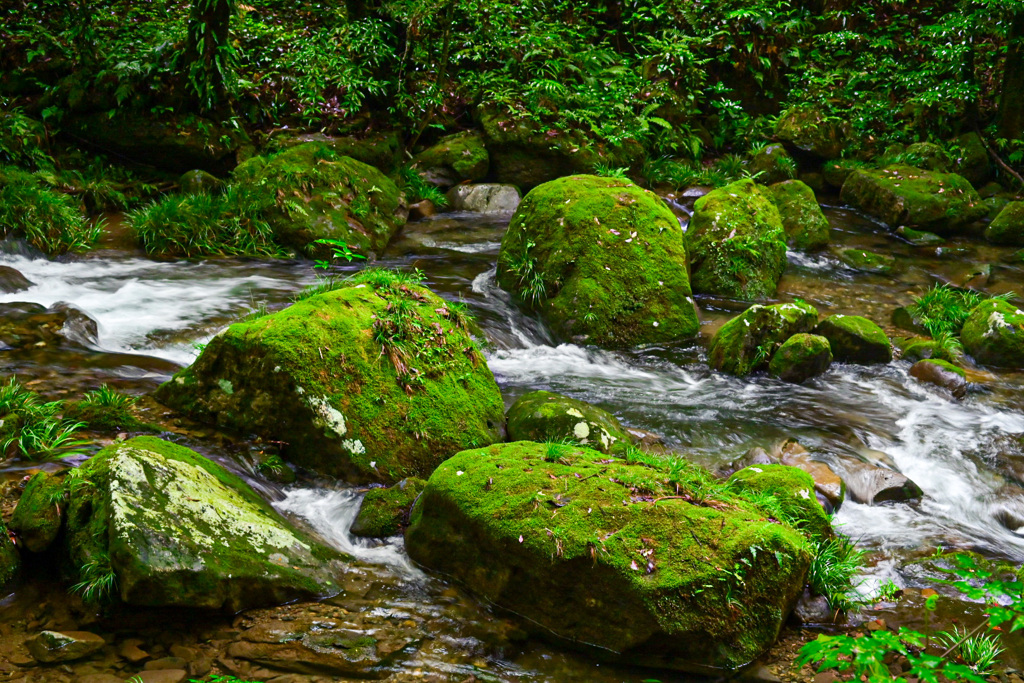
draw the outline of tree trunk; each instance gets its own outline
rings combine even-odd
[[[1000,137],[1008,139],[1021,139],[1024,135],[1024,74],[1024,10],[1018,9],[1014,14],[1010,30],[1006,59],[1004,67],[998,119]]]
[[[193,0],[190,12],[185,60],[189,66],[192,80],[203,109],[211,109],[223,103],[225,95],[225,72],[230,68],[229,59],[230,51],[229,36],[230,22],[234,8],[234,0]]]

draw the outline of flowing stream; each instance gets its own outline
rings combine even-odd
[[[1024,376],[1015,373],[983,374],[976,388],[960,403],[908,376],[908,362],[876,366],[834,365],[826,374],[798,387],[762,376],[740,379],[711,372],[703,362],[702,345],[612,352],[555,343],[540,322],[520,313],[495,283],[494,264],[507,218],[451,214],[409,225],[379,265],[422,270],[429,285],[442,296],[467,302],[488,338],[488,360],[508,404],[527,391],[546,388],[590,402],[615,413],[624,424],[661,434],[669,445],[710,468],[723,467],[750,449],[793,437],[840,472],[851,462],[881,459],[901,470],[925,491],[920,504],[863,505],[847,500],[837,515],[843,531],[874,552],[867,585],[889,578],[903,587],[915,581],[902,567],[939,547],[979,550],[989,556],[1024,562],[1024,417],[1020,400]],[[256,306],[279,309],[316,277],[308,262],[233,260],[156,262],[128,252],[104,251],[73,261],[49,261],[16,254],[0,255],[0,264],[18,269],[34,284],[28,291],[0,296],[0,302],[70,303],[98,321],[98,337],[90,351],[74,354],[39,354],[0,359],[8,373],[71,375],[78,391],[111,381],[138,391],[150,390],[197,354],[196,346]],[[975,264],[994,263],[989,292],[1024,291],[1024,270],[999,262],[1006,250],[965,242],[957,258],[898,242],[878,226],[840,208],[827,208],[835,242],[843,246],[882,250],[899,256],[901,269],[892,277],[855,273],[829,255],[790,255],[790,267],[780,286],[778,300],[805,299],[825,315],[841,313],[865,315],[885,324],[892,310],[933,282],[958,282]],[[398,537],[384,542],[356,540],[348,534],[361,496],[353,489],[300,485],[277,493],[276,506],[302,520],[331,544],[404,586],[403,600],[430,604],[443,588],[410,563]],[[602,680],[596,664],[541,648],[504,665],[506,677],[536,680]],[[701,300],[704,338],[735,313],[727,301]],[[113,360],[101,365],[82,363],[92,353]]]

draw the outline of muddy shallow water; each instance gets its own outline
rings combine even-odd
[[[909,563],[939,547],[976,550],[991,557],[1024,562],[1024,417],[1020,399],[1024,374],[980,372],[981,381],[961,403],[910,378],[906,361],[882,366],[834,365],[826,374],[798,387],[764,377],[740,379],[712,373],[703,362],[703,345],[611,352],[555,343],[540,323],[520,313],[495,283],[494,266],[507,218],[449,214],[407,226],[379,265],[422,270],[429,285],[442,296],[467,302],[488,339],[488,360],[508,403],[526,391],[550,388],[615,412],[624,424],[660,433],[671,447],[712,468],[727,464],[751,448],[793,437],[840,472],[859,460],[887,459],[918,484],[926,494],[920,504],[861,505],[848,500],[836,516],[844,532],[872,551],[864,591],[887,579],[911,589],[929,585]],[[160,263],[127,251],[107,250],[74,261],[54,262],[14,254],[0,255],[0,264],[16,268],[35,284],[28,292],[0,295],[0,302],[72,303],[98,321],[98,336],[91,348],[0,352],[4,374],[15,373],[49,396],[75,395],[104,383],[135,394],[149,391],[197,354],[197,345],[260,304],[277,310],[317,277],[309,262],[238,260]],[[384,543],[356,541],[346,533],[359,505],[359,491],[327,482],[308,482],[282,489],[251,479],[280,509],[310,527],[328,542],[361,560],[343,594],[321,604],[260,611],[251,625],[326,609],[337,620],[341,611],[366,619],[386,613],[424,633],[422,643],[387,667],[391,679],[567,681],[689,681],[693,677],[616,668],[528,640],[507,619],[492,614],[438,579],[428,578],[409,563],[397,538]],[[980,264],[993,264],[986,292],[1024,291],[1024,268],[1001,261],[1011,252],[968,239],[950,241],[943,250],[914,247],[896,239],[880,226],[842,208],[826,207],[835,245],[895,254],[899,263],[893,276],[858,273],[846,267],[830,252],[813,255],[792,254],[777,299],[804,299],[823,314],[863,314],[886,326],[892,310],[936,282],[960,283]],[[0,654],[17,652],[16,638],[45,626],[106,629],[115,642],[139,632],[156,653],[176,637],[211,661],[237,662],[224,653],[247,632],[238,618],[188,617],[173,637],[158,618],[137,614],[97,622],[77,605],[66,605],[50,579],[22,586],[0,603]],[[177,438],[252,478],[244,442],[229,435],[184,430]],[[732,301],[701,300],[704,339],[738,309]],[[139,668],[114,655],[88,672],[127,676]],[[34,672],[29,680],[74,680],[85,672],[50,670]],[[9,480],[25,475],[25,464],[6,463]],[[262,672],[242,663],[239,675]]]

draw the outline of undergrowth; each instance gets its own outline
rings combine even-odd
[[[88,249],[99,237],[99,229],[87,221],[78,203],[72,197],[49,188],[35,175],[10,167],[0,167],[0,228],[4,237],[10,236],[21,237],[34,247],[50,255],[56,255]]]
[[[89,442],[79,439],[76,434],[84,427],[84,423],[63,417],[64,403],[60,401],[44,402],[33,392],[23,387],[15,377],[11,377],[6,384],[0,385],[0,435],[3,439],[2,452],[6,457],[19,456],[30,461],[49,460],[82,454],[82,450]]]
[[[990,298],[1007,300],[1014,296],[1013,292],[992,296],[966,289],[956,289],[944,284],[934,286],[916,299],[908,308],[908,312],[917,319],[936,341],[941,337],[948,340],[948,335],[958,335],[972,310],[982,302]]]

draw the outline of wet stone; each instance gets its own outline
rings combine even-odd
[[[105,641],[99,636],[93,633],[80,631],[59,632],[55,631],[43,631],[36,636],[26,641],[26,646],[33,657],[40,662],[49,663],[71,661],[87,657],[95,653],[104,647]]]

